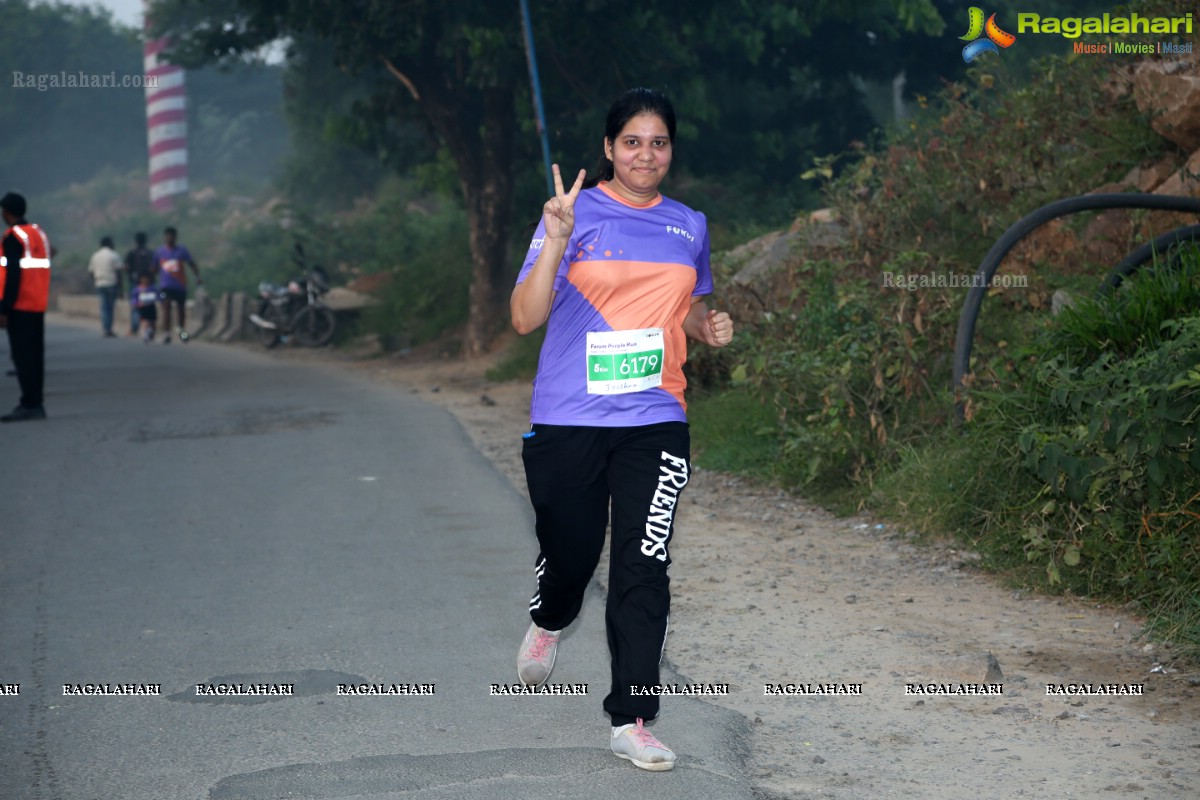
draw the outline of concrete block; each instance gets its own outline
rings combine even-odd
[[[209,324],[205,330],[204,338],[216,341],[228,325],[229,317],[229,293],[222,293],[212,305],[213,314]]]
[[[246,337],[248,321],[248,316],[250,312],[250,302],[245,292],[234,292],[229,296],[228,317],[228,324],[217,340],[224,342],[240,340]]]

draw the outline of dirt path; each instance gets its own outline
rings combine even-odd
[[[674,559],[672,626],[664,657],[693,683],[730,684],[729,695],[710,700],[740,712],[755,723],[749,774],[764,798],[923,798],[933,800],[976,798],[1200,798],[1200,676],[1176,664],[1168,647],[1141,642],[1141,620],[1119,609],[1074,600],[1036,597],[1003,588],[972,569],[973,556],[947,546],[914,546],[908,534],[868,519],[837,517],[785,493],[704,469],[702,458],[678,512]],[[483,378],[488,362],[375,359],[346,363],[381,380],[398,383],[455,414],[483,453],[524,493],[518,434],[527,429],[530,388],[523,383],[495,384]],[[1047,696],[1046,684],[1144,684],[1143,696]],[[861,684],[861,696],[765,696],[764,684],[830,684]],[[1002,682],[1000,696],[907,696],[906,684],[983,684]],[[988,652],[996,657],[1004,678],[988,677]]]

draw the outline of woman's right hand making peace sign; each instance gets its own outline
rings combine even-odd
[[[587,172],[582,169],[570,191],[565,193],[558,165],[552,166],[555,195],[546,202],[543,211],[544,237],[534,264],[524,281],[515,285],[510,302],[513,326],[522,336],[534,330],[547,320],[555,294],[553,287],[557,271],[574,228],[574,207]],[[530,250],[539,244],[535,239]]]
[[[570,191],[565,193],[558,164],[553,164],[552,170],[555,192],[555,196],[549,199],[544,206],[543,215],[546,237],[550,239],[568,239],[573,231],[574,223],[574,205],[586,176],[586,170],[581,169]]]

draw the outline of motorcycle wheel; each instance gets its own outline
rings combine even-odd
[[[256,336],[260,344],[269,349],[275,347],[280,341],[280,328],[282,324],[282,320],[277,308],[270,304],[265,304],[265,307],[260,310],[259,315],[265,320],[273,323],[277,326],[274,330],[256,326]]]
[[[308,347],[322,347],[328,344],[332,340],[335,330],[335,318],[333,312],[327,306],[309,306],[299,311],[293,322],[292,331],[301,345]]]

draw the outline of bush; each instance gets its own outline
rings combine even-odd
[[[965,81],[951,85],[906,128],[893,132],[887,149],[854,153],[855,163],[827,187],[846,237],[834,259],[793,263],[771,288],[773,307],[763,318],[741,326],[731,368],[735,384],[746,383],[777,409],[784,475],[811,490],[864,491],[881,471],[900,464],[907,449],[948,421],[951,361],[962,289],[948,288],[888,289],[884,274],[916,276],[932,273],[970,275],[993,240],[1023,213],[1047,202],[1087,191],[1162,150],[1162,144],[1127,97],[1111,97],[1109,65],[1099,59],[1070,61],[1050,58],[1041,64],[1041,78],[1015,77],[1000,61],[970,68]],[[987,325],[980,326],[975,349],[976,385],[1008,386],[1040,323],[1030,324],[1030,312],[1049,304],[1044,276],[1032,276],[1036,288],[1007,290],[989,305]]]
[[[872,500],[876,506],[927,530],[954,530],[985,553],[989,564],[1041,587],[1144,604],[1178,643],[1200,655],[1200,609],[1185,600],[1200,590],[1200,321],[1195,305],[1180,307],[1200,274],[1200,254],[1192,253],[1172,277],[1161,267],[1130,278],[1128,287],[1069,315],[1037,336],[1039,356],[1019,363],[1014,384],[1004,390],[974,391],[978,414],[961,433],[946,433],[904,455],[900,468],[882,480]]]
[[[340,237],[347,255],[357,252],[356,269],[366,273],[385,273],[388,277],[386,287],[375,296],[379,304],[368,309],[363,316],[363,325],[368,332],[402,337],[414,344],[427,341],[467,320],[471,261],[465,211],[455,202],[423,199],[416,186],[408,182],[396,181],[385,185],[371,210],[362,216],[347,221]]]
[[[1126,280],[1112,296],[1096,299],[1086,298],[1065,309],[1047,344],[1047,353],[1067,355],[1074,363],[1088,363],[1107,351],[1125,357],[1145,348],[1156,346],[1177,331],[1166,323],[1200,309],[1200,246],[1190,245],[1161,267],[1142,270],[1131,280]]]

